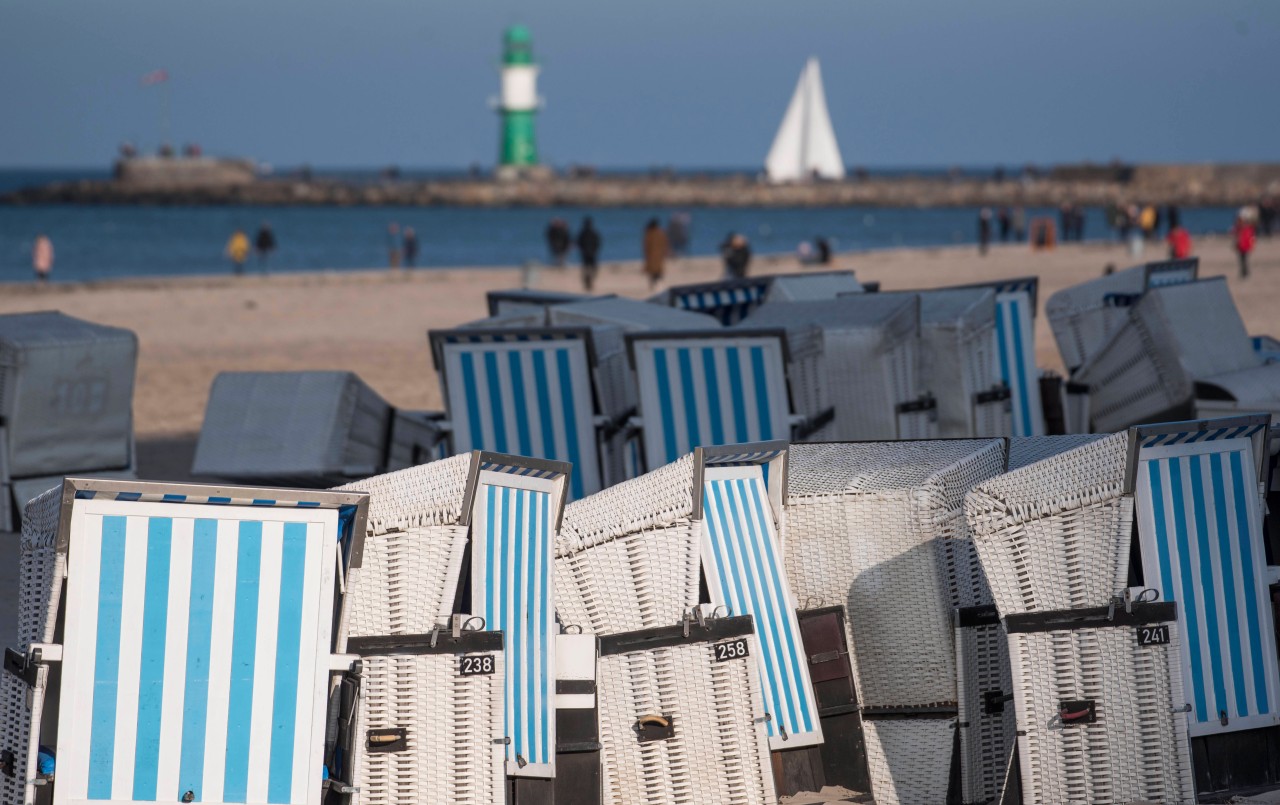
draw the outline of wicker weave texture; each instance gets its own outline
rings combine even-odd
[[[1024,437],[1015,437],[1010,440],[1008,470],[1013,471],[1029,465],[1105,438],[1105,434],[1073,434]]]
[[[426,633],[451,613],[468,534],[467,526],[446,526],[412,527],[407,530],[370,535],[365,540],[362,567],[352,569],[348,589],[349,635],[354,636],[375,636]]]
[[[947,718],[930,719],[864,719],[863,724],[871,783],[877,805],[941,805],[947,798],[955,732],[955,720]]]
[[[957,702],[952,617],[954,586],[948,581],[951,540],[967,538],[960,503],[969,487],[1002,471],[1005,453],[1001,441],[951,441],[941,442],[796,445],[792,450],[784,560],[797,599],[807,607],[840,603],[846,607],[849,646],[861,703],[869,707],[919,706]]]
[[[991,691],[1009,695],[1013,689],[1007,637],[999,624],[956,629],[960,724],[961,781],[963,801],[967,803],[997,802],[1002,794],[1016,740],[1015,708],[1012,702],[1004,703],[1001,712],[987,713],[983,695]]]
[[[403,803],[450,805],[461,804],[490,805],[504,801],[502,760],[504,668],[502,651],[492,654],[497,665],[494,674],[461,676],[458,654],[364,656],[364,671],[355,739],[354,784],[359,790],[352,805],[399,805]],[[406,728],[408,746],[404,751],[373,753],[365,751],[365,737],[369,729]]]
[[[1024,734],[1018,739],[1024,801],[1052,805],[1145,802],[1191,803],[1195,801],[1185,715],[1180,711],[1184,706],[1176,624],[1170,624],[1170,645],[1139,647],[1132,626],[1009,635],[1018,730]],[[1063,726],[1058,716],[1061,701],[1094,700],[1098,719],[1092,724]]]
[[[31,501],[24,510],[20,545],[18,650],[25,652],[32,643],[53,641],[64,570],[55,548],[62,489],[50,490]],[[0,775],[0,802],[21,803],[24,793],[31,716],[27,700],[29,690],[23,681],[4,672],[0,677],[0,749],[14,752],[17,776]]]
[[[712,643],[703,642],[599,658],[600,712],[604,801],[605,805],[762,805],[776,802],[769,758],[763,707],[754,657],[716,662]],[[673,719],[675,734],[671,739],[639,743],[635,728],[638,719],[652,713]],[[758,651],[758,643],[751,637],[751,652]]]
[[[1123,590],[1127,578],[1134,500],[1122,494],[1128,440],[1126,434],[1116,434],[994,478],[972,490],[965,502],[966,515],[973,532],[977,550],[1000,614],[1105,606]]]
[[[370,535],[421,527],[454,525],[461,518],[468,473],[471,459],[470,455],[460,455],[422,465],[353,482],[336,488],[340,491],[361,491],[371,494],[366,527]]]
[[[1101,432],[1114,432],[1151,418],[1190,401],[1193,393],[1193,380],[1181,366],[1173,346],[1148,330],[1144,324],[1131,318],[1112,335],[1076,373],[1074,380],[1090,387],[1090,415],[1094,430]]]

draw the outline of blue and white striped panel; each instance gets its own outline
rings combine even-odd
[[[716,317],[725,325],[732,325],[741,321],[756,307],[760,305],[768,288],[768,281],[748,286],[683,292],[675,294],[676,306],[683,309],[707,313]]]
[[[1258,480],[1251,439],[1241,438],[1145,448],[1140,451],[1136,503],[1146,586],[1159,590],[1162,600],[1178,602],[1181,621],[1184,689],[1193,708],[1189,716],[1190,735],[1196,736],[1280,724],[1280,685],[1277,680],[1276,646],[1266,576]]]
[[[472,613],[484,617],[487,629],[505,632],[506,691],[505,696],[505,734],[510,740],[505,751],[509,776],[554,777],[555,737],[553,566],[553,491],[556,482],[482,472],[473,514],[472,547]]]
[[[448,409],[452,420],[454,449],[461,454],[475,449],[569,462],[574,466],[569,489],[571,499],[579,499],[600,489],[601,479],[596,440],[590,371],[585,343],[580,340],[446,344],[444,354]]]
[[[1162,433],[1148,436],[1142,440],[1142,448],[1237,439],[1251,439],[1266,427],[1262,425],[1247,425],[1243,426],[1213,429],[1201,431],[1197,430]]]
[[[1006,292],[1002,291],[996,298],[996,348],[997,371],[1000,378],[1011,390],[1013,422],[1013,436],[1044,436],[1045,430],[1039,385],[1039,374],[1036,367],[1033,328],[1033,308],[1029,291]]]
[[[1150,266],[1147,276],[1147,288],[1182,284],[1196,281],[1198,270],[1198,260],[1179,260]]]
[[[701,555],[712,603],[726,606],[734,615],[750,614],[754,619],[759,647],[757,662],[766,709],[772,715],[767,725],[771,749],[778,750],[823,743],[817,707],[795,611],[795,605],[786,579],[761,467],[707,468],[704,483],[703,533]]]
[[[338,511],[281,510],[93,500],[75,503],[70,536],[65,648],[60,709],[56,802],[179,802],[190,792],[191,801],[209,803],[282,803],[318,805],[320,799]]]
[[[242,506],[260,506],[278,508],[319,508],[321,504],[315,501],[281,501],[270,499],[248,498],[237,498],[222,496],[198,496],[181,494],[135,491],[113,491],[77,490],[74,497],[78,500],[115,500],[129,502],[154,502],[227,505]]]
[[[671,462],[699,447],[790,438],[790,410],[780,337],[727,338],[647,339],[633,341],[647,464],[650,470]]]

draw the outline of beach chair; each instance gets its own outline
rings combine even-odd
[[[953,609],[979,596],[983,580],[971,570],[976,566],[961,505],[965,491],[975,484],[1005,470],[1004,440],[944,440],[936,441],[804,444],[791,447],[784,540],[787,577],[806,610],[837,606],[843,610],[849,670],[856,687],[858,722],[848,722],[846,710],[821,711],[824,734],[848,733],[860,724],[865,742],[871,792],[877,802],[944,803],[951,789],[958,709],[956,656]],[[816,645],[809,647],[810,661],[841,659]]]
[[[307,487],[325,487],[441,458],[445,442],[439,414],[396,410],[354,373],[338,371],[307,371],[303,372],[221,372],[214,380],[192,466],[193,475],[244,483],[273,483]]]
[[[486,298],[489,316],[494,317],[511,313],[545,313],[549,308],[562,304],[582,301],[604,297],[588,294],[523,288],[491,291],[486,293]]]
[[[1250,339],[1253,350],[1266,364],[1280,362],[1280,340],[1268,335],[1261,336],[1252,336]]]
[[[1115,434],[1057,454],[1053,444],[1029,445],[1044,457],[979,484],[966,495],[965,509],[981,565],[1007,638],[1012,688],[982,693],[984,702],[1010,698],[1016,719],[1018,767],[1023,803],[1194,801],[1178,646],[1181,621],[1176,605],[1151,601],[1151,594],[1129,586],[1134,501],[1125,486],[1132,445],[1127,434]],[[1022,461],[1034,457],[1022,449]]]
[[[132,404],[138,345],[133,331],[95,324],[54,311],[0,315],[0,531],[16,531],[26,502],[59,483],[66,474],[125,478],[134,477],[136,464],[133,435]]]
[[[655,468],[672,462],[697,447],[782,439],[804,439],[827,424],[831,415],[821,371],[821,339],[817,328],[793,322],[787,327],[632,333],[626,336],[628,354],[634,368],[639,394],[639,415],[633,422],[641,431],[645,466]]]
[[[724,560],[716,548],[748,549],[755,558],[777,547],[769,532],[785,473],[783,446],[774,444],[703,451],[569,505],[557,547],[557,610],[562,620],[600,636],[600,723],[605,802],[740,803],[774,801],[775,782],[769,767],[769,746],[785,733],[799,747],[812,740],[787,728],[804,718],[789,701],[768,710],[769,686],[789,683],[792,695],[801,695],[795,681],[794,650],[778,640],[796,636],[789,594],[775,564]],[[742,573],[749,569],[757,574],[761,594],[745,605],[735,597],[745,592]],[[775,621],[766,640],[752,623],[761,623],[735,606]],[[709,601],[724,596],[724,603],[699,604],[704,570]],[[727,503],[719,504],[728,484],[734,487]],[[718,757],[715,764],[698,763],[696,757]],[[751,500],[750,512],[737,505]],[[760,490],[766,473],[771,485]]]
[[[1195,415],[1196,383],[1262,366],[1262,359],[1255,353],[1223,277],[1150,288],[1128,310],[1128,321],[1075,372],[1074,381],[1090,386],[1090,408],[1094,431],[1113,432],[1140,423],[1188,419]],[[1242,382],[1234,377],[1230,384]]]
[[[1158,594],[1157,601],[1175,602],[1180,616],[1178,654],[1185,694],[1192,707],[1186,717],[1201,795],[1223,796],[1256,786],[1280,786],[1280,770],[1258,768],[1258,760],[1272,753],[1280,719],[1280,676],[1277,672],[1276,627],[1270,586],[1277,578],[1268,570],[1263,520],[1267,476],[1269,416],[1257,415],[1136,427],[1130,431],[1130,458],[1125,484],[1134,497],[1143,584]]]
[[[920,388],[920,300],[913,294],[851,294],[833,300],[771,303],[758,308],[741,326],[746,327],[791,327],[816,325],[821,331],[820,377],[827,384],[826,394],[834,414],[830,425],[812,434],[812,438],[831,440],[921,438],[933,435],[937,427],[937,401]]]
[[[658,298],[672,307],[709,314],[727,326],[739,323],[765,302],[831,299],[842,293],[857,292],[862,290],[852,271],[832,271],[794,274],[760,275],[738,279],[725,279],[711,282],[673,286]]]
[[[1085,363],[1128,320],[1128,310],[1149,288],[1195,281],[1198,274],[1199,258],[1192,258],[1147,263],[1105,275],[1054,293],[1045,302],[1045,312],[1068,372],[1073,372]]]
[[[368,497],[361,494],[70,478],[28,505],[22,538],[21,647],[5,654],[3,756],[7,767],[0,780],[4,801],[61,803],[160,801],[322,803],[331,756],[326,714],[334,675],[353,672],[352,657],[346,654],[346,576],[359,567]]]
[[[1018,279],[982,284],[996,291],[996,313],[997,363],[1000,378],[1011,391],[1013,430],[1013,436],[1036,436],[1045,434],[1042,403],[1040,399],[1034,337],[1034,320],[1037,305],[1038,277],[1027,277]]]

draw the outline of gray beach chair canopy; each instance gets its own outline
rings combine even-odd
[[[435,415],[396,410],[353,372],[317,371],[312,372],[223,372],[214,379],[192,468],[194,475],[244,482],[283,483],[313,487],[328,486],[435,459],[442,436]]]
[[[655,299],[671,306],[687,310],[701,311],[713,316],[726,325],[736,324],[765,302],[831,299],[842,293],[858,292],[864,290],[851,270],[788,274],[761,275],[702,283],[674,286]]]
[[[489,316],[494,316],[514,312],[527,312],[533,310],[543,310],[561,304],[605,297],[578,293],[522,288],[491,291],[487,292],[486,297]]]

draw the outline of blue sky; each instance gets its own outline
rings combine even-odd
[[[1280,160],[1280,1],[1267,0],[697,0],[512,2],[500,0],[0,0],[0,166],[105,166],[122,139],[154,148],[158,135],[160,89],[139,87],[139,76],[161,67],[171,74],[173,140],[200,142],[209,153],[244,155],[278,165],[452,167],[495,160],[498,122],[487,101],[496,94],[501,31],[513,22],[529,25],[542,68],[539,138],[544,160],[615,167],[673,166],[752,167],[761,163],[806,56],[817,55],[822,63],[830,110],[847,164],[873,166],[1042,163],[1119,158],[1143,161]]]

